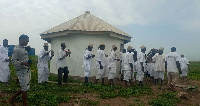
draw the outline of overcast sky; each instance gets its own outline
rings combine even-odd
[[[69,20],[83,14],[87,9],[92,14],[100,18],[127,33],[133,37],[132,42],[126,44],[132,46],[138,50],[141,45],[145,45],[148,52],[150,48],[158,48],[161,46],[165,48],[165,53],[169,52],[171,47],[173,46],[177,47],[177,53],[181,54],[185,54],[186,58],[193,60],[200,60],[200,0],[0,0],[0,42],[5,38],[9,40],[9,44],[14,45],[18,45],[18,37],[22,34],[27,34],[30,38],[29,46],[36,48],[36,53],[41,49],[44,42],[41,38],[39,34],[51,28]]]

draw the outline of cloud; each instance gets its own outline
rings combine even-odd
[[[189,32],[200,32],[200,1],[198,0],[136,0],[76,0],[11,0],[0,0],[0,35],[0,40],[6,37],[14,44],[18,44],[18,36],[23,33],[30,35],[30,38],[34,40],[33,42],[30,42],[30,44],[38,48],[44,41],[40,39],[39,34],[53,27],[69,20],[78,16],[82,14],[88,10],[94,15],[104,20],[114,26],[121,27],[126,27],[134,25],[147,26],[152,26],[156,25],[169,27],[178,28],[182,30],[186,30]],[[34,43],[37,41],[39,43]]]

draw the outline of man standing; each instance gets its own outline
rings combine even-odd
[[[116,70],[116,62],[120,60],[117,58],[116,52],[117,48],[116,45],[112,45],[112,50],[109,57],[109,67],[108,65],[109,73],[108,77],[109,81],[109,85],[114,85],[114,83],[113,79],[115,78]]]
[[[67,80],[69,72],[68,67],[66,65],[66,58],[68,55],[69,57],[71,53],[69,49],[68,50],[68,51],[65,50],[66,46],[65,43],[61,43],[61,48],[58,53],[58,59],[57,63],[58,71],[58,85],[62,85],[62,81],[61,83],[62,77],[62,73],[64,73],[63,80],[63,82],[67,82]]]
[[[97,59],[96,64],[98,71],[96,76],[96,80],[95,80],[94,84],[97,84],[97,81],[100,79],[102,79],[102,85],[104,85],[104,80],[106,68],[107,61],[106,60],[106,54],[104,53],[105,45],[104,44],[100,44],[99,49],[97,52]]]
[[[22,34],[19,38],[19,45],[15,46],[12,57],[12,62],[15,68],[17,73],[17,77],[18,77],[21,88],[8,100],[6,101],[12,104],[13,106],[14,104],[14,100],[18,95],[22,94],[23,105],[26,106],[27,106],[27,91],[28,91],[30,87],[31,73],[30,67],[31,63],[31,60],[29,60],[28,54],[24,47],[25,45],[26,47],[29,41],[29,37],[26,35]]]
[[[178,55],[175,51],[177,50],[175,49],[177,48],[173,47],[171,48],[171,52],[166,55],[165,64],[165,68],[167,72],[168,80],[168,85],[171,90],[175,91],[175,88],[176,82],[179,76],[179,73],[181,73],[179,61]]]
[[[49,55],[50,50],[49,52],[48,49],[48,43],[44,43],[44,49],[41,50],[38,55],[38,62],[37,66],[38,70],[38,83],[47,82],[48,80],[49,75],[49,71],[48,64],[49,60],[51,60],[54,55],[54,53],[51,49],[51,58]]]
[[[181,55],[181,58],[179,62],[180,62],[180,65],[182,74],[180,74],[181,77],[183,81],[187,81],[188,65],[189,65],[188,59],[185,58],[184,55]]]
[[[0,46],[0,82],[3,83],[7,83],[10,78],[9,62],[10,60],[8,56],[8,47],[7,49],[8,45],[8,40],[6,39],[3,40],[3,44],[4,45]]]
[[[123,49],[123,51],[120,55],[121,67],[120,74],[120,78],[122,82],[124,78],[124,59],[126,55],[126,49]]]
[[[146,69],[144,69],[146,62],[145,64],[146,58],[146,53],[145,55],[146,47],[144,45],[140,47],[141,49],[141,51],[138,55],[138,60],[140,63],[140,71],[139,69],[136,76],[136,80],[140,81],[139,82],[139,86],[143,86],[144,70]]]
[[[161,79],[161,84],[163,84],[164,77],[165,65],[165,54],[163,54],[164,48],[162,47],[160,47],[159,52],[158,50],[158,54],[157,52],[152,58],[154,63],[155,61],[154,71],[155,69],[155,74],[154,79],[155,77],[155,83],[158,83],[158,80]]]
[[[88,78],[90,74],[91,70],[91,59],[95,57],[95,55],[93,54],[91,54],[91,52],[93,48],[93,44],[89,44],[84,53],[84,57],[83,61],[84,65],[83,64],[84,69],[84,73],[85,79],[84,83],[88,83]]]
[[[133,83],[129,81],[131,81],[131,76],[132,72],[130,71],[133,71],[133,57],[132,48],[133,47],[129,46],[128,45],[127,52],[123,61],[124,61],[124,75],[125,87],[129,86],[127,84],[128,82]]]

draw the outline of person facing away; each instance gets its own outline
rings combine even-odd
[[[120,78],[122,82],[124,78],[124,69],[125,71],[124,66],[124,59],[126,55],[126,49],[123,49],[123,51],[120,56],[121,64],[120,77]]]
[[[44,43],[43,49],[39,52],[38,57],[38,62],[37,66],[38,70],[38,83],[47,82],[48,80],[49,75],[49,71],[48,64],[49,60],[51,60],[54,55],[54,53],[51,49],[51,57],[49,54],[50,51],[48,51],[48,43]]]
[[[175,91],[175,87],[177,80],[179,77],[179,73],[181,73],[180,67],[178,54],[174,51],[176,51],[176,49],[177,48],[173,47],[171,48],[171,52],[166,55],[165,62],[165,68],[167,73],[168,81],[168,86],[171,90]]]
[[[95,56],[94,54],[91,54],[91,52],[93,48],[93,44],[89,44],[84,53],[84,57],[83,61],[84,65],[83,64],[84,70],[84,75],[85,79],[84,83],[88,83],[88,79],[90,75],[91,70],[91,66],[92,58],[96,57]]]
[[[162,85],[163,83],[164,78],[165,66],[165,56],[167,55],[163,54],[164,48],[162,47],[160,47],[159,52],[158,50],[158,54],[157,52],[152,58],[154,63],[155,62],[154,66],[155,64],[154,71],[155,69],[155,74],[154,79],[155,77],[155,83],[158,83],[160,78],[161,82]]]
[[[133,70],[133,57],[132,48],[133,47],[129,46],[127,48],[127,54],[126,52],[125,57],[123,61],[124,61],[124,77],[125,87],[128,87],[127,83],[130,82],[130,85],[132,85],[131,79],[131,75]]]
[[[189,61],[188,59],[183,56],[185,55],[181,55],[181,59],[179,61],[181,69],[182,74],[180,74],[181,77],[183,81],[187,81],[187,75],[188,71]]]
[[[94,83],[95,84],[97,84],[97,81],[100,79],[102,79],[102,83],[104,86],[104,80],[106,68],[107,63],[106,56],[105,51],[104,53],[105,45],[104,44],[100,44],[99,49],[97,52],[97,55],[96,60],[97,58],[96,62],[96,66],[98,70],[96,77],[96,79]]]
[[[7,84],[9,79],[10,79],[10,75],[9,64],[10,60],[8,56],[8,40],[6,39],[3,40],[3,44],[4,45],[0,46],[0,82],[3,83]]]
[[[62,85],[62,73],[64,73],[63,79],[63,83],[64,81],[66,84],[68,76],[69,72],[68,68],[66,64],[66,57],[69,56],[70,56],[71,52],[68,48],[68,51],[65,50],[66,46],[65,43],[61,43],[61,48],[58,52],[58,58],[57,62],[58,72],[58,85]]]
[[[29,41],[29,37],[26,35],[22,34],[19,38],[19,45],[15,46],[14,51],[13,49],[12,60],[13,66],[14,66],[17,73],[17,78],[18,76],[20,87],[22,88],[18,89],[18,90],[15,94],[11,96],[11,98],[6,101],[12,105],[14,105],[14,99],[21,94],[22,94],[23,105],[26,106],[27,106],[27,91],[28,91],[30,87],[31,73],[30,66],[32,62],[31,61],[30,59],[29,61],[28,53],[25,49],[24,47],[27,46],[27,45]]]
[[[140,63],[140,69],[137,73],[136,78],[137,81],[139,81],[139,86],[143,86],[144,70],[145,72],[144,66],[145,68],[146,55],[145,57],[146,53],[145,55],[146,48],[143,44],[140,48],[141,48],[141,51],[138,55],[138,60]]]
[[[114,85],[114,81],[113,81],[115,77],[116,73],[116,65],[118,60],[119,62],[118,56],[117,58],[116,52],[117,48],[116,45],[112,45],[112,49],[109,57],[109,63],[108,67],[109,73],[108,75],[109,85]]]

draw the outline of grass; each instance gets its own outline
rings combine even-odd
[[[35,106],[39,105],[44,106],[55,106],[61,104],[59,103],[64,103],[68,102],[75,97],[71,96],[74,94],[82,94],[93,93],[97,95],[97,98],[105,99],[119,97],[129,98],[132,97],[138,97],[142,95],[149,95],[153,94],[151,89],[149,85],[143,85],[145,86],[141,88],[138,86],[131,87],[129,88],[125,88],[121,86],[115,86],[99,85],[95,85],[91,83],[85,84],[81,84],[81,81],[78,80],[73,78],[69,77],[68,82],[73,83],[77,83],[75,84],[66,85],[58,86],[57,84],[49,83],[38,84],[37,81],[37,58],[36,56],[32,56],[29,58],[33,61],[33,65],[31,67],[31,85],[30,89],[28,93],[28,102],[31,106]],[[20,86],[16,84],[16,72],[13,67],[14,66],[10,65],[11,75],[11,80],[9,81],[10,85],[0,84],[0,104],[1,106],[6,99],[7,99],[20,88]],[[150,105],[157,106],[157,105],[162,106],[172,106],[179,102],[175,96],[175,93],[165,92],[167,93],[163,93],[150,101],[149,102]],[[188,76],[189,79],[195,80],[199,80],[200,74],[200,62],[190,62],[190,70]],[[80,101],[81,106],[95,106],[99,105],[99,101],[86,100],[82,99]],[[57,81],[57,75],[51,74],[50,73],[49,80],[52,81]],[[143,102],[139,99],[135,99],[134,101],[136,101],[138,106],[139,105],[146,105],[144,104],[140,104]],[[17,102],[21,102],[22,104],[22,99],[20,95],[16,100]],[[1,94],[5,94],[2,97]],[[73,102],[77,102],[79,101],[75,101]],[[131,104],[129,105],[133,105],[135,104]]]
[[[191,62],[190,61],[189,66],[188,78],[192,80],[200,80],[200,62]]]
[[[172,92],[165,92],[161,94],[157,97],[158,98],[152,99],[149,103],[150,105],[155,106],[175,106],[176,104],[176,103],[180,102],[180,98],[178,98],[176,97],[176,93]]]

